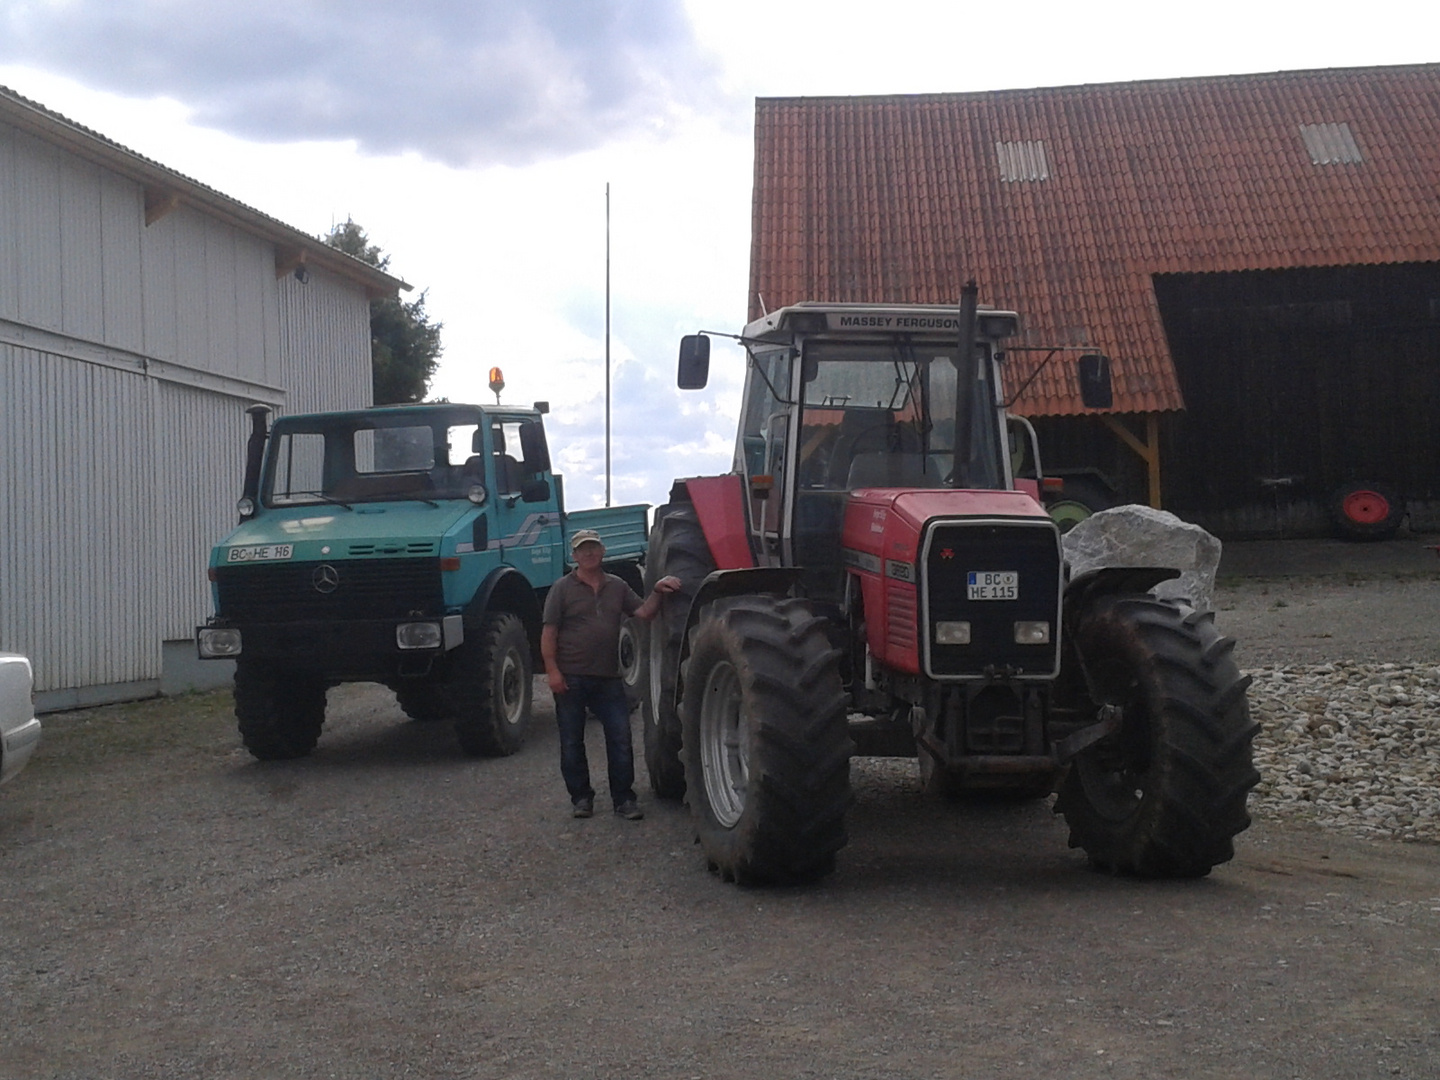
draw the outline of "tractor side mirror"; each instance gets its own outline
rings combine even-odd
[[[1079,381],[1082,401],[1086,408],[1097,409],[1109,408],[1113,406],[1113,396],[1109,358],[1101,354],[1082,354],[1079,360]]]
[[[686,335],[681,341],[678,367],[677,384],[680,389],[701,389],[707,386],[710,351],[710,339],[704,335]]]

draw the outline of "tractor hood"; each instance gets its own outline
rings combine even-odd
[[[1046,511],[1025,492],[1010,490],[916,490],[881,488],[868,488],[852,492],[846,509],[844,531],[844,548],[876,557],[913,563],[916,558],[921,535],[927,522],[937,519],[955,520],[996,519],[1049,520]]]
[[[471,537],[467,525],[480,509],[472,504],[449,501],[436,505],[414,502],[357,505],[352,511],[340,506],[310,506],[268,511],[244,523],[216,545],[211,556],[212,567],[257,562],[455,554],[456,536]]]

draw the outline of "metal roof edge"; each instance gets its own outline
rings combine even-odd
[[[1242,84],[1282,79],[1313,78],[1318,76],[1346,78],[1364,74],[1380,74],[1414,72],[1430,72],[1440,76],[1440,63],[1415,63],[1410,64],[1302,69],[1104,82],[1021,87],[975,91],[928,92],[863,95],[824,95],[756,96],[756,105],[793,103],[816,104],[845,102],[855,104],[949,102],[969,100],[982,101],[1002,97],[1082,91],[1093,92],[1230,83]]]
[[[179,203],[189,205],[236,228],[274,243],[278,274],[302,265],[319,266],[364,288],[370,299],[413,289],[407,282],[326,244],[324,240],[304,232],[136,152],[21,95],[0,84],[0,122],[10,123],[19,129],[143,185],[148,224]]]

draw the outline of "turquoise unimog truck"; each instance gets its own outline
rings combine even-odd
[[[607,568],[640,589],[648,507],[639,505],[566,512],[561,477],[553,472],[543,424],[544,402],[532,408],[446,404],[403,406],[281,417],[269,426],[269,409],[253,405],[239,526],[213,548],[209,565],[215,615],[195,632],[200,658],[235,660],[235,707],[241,739],[254,756],[265,761],[305,756],[315,747],[322,727],[329,686],[369,680],[392,688],[403,710],[415,720],[449,720],[466,754],[507,756],[520,748],[528,725],[544,594],[568,569],[568,537],[579,528],[596,529],[607,547]]]

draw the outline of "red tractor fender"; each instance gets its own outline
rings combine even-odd
[[[742,476],[733,473],[719,476],[690,478],[681,481],[695,510],[716,566],[720,570],[755,567],[755,558],[751,550]]]

